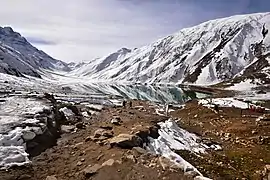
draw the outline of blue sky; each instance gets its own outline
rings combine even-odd
[[[266,12],[270,11],[270,0],[75,0],[25,0],[21,1],[13,0],[1,0],[0,22],[0,26],[11,26],[20,33],[36,46],[56,58],[67,62],[74,61],[89,61],[94,58],[104,56],[123,47],[133,48],[142,46],[150,43],[169,34],[177,32],[183,28],[192,26],[208,20],[239,14],[262,12]]]

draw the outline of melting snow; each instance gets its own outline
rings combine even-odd
[[[26,98],[10,97],[2,104],[0,104],[0,168],[7,168],[15,165],[20,166],[25,164],[30,163],[30,161],[26,152],[26,145],[25,141],[35,138],[36,134],[42,134],[43,132],[42,128],[46,128],[46,125],[42,123],[38,120],[34,118],[26,118],[28,115],[33,116],[37,113],[50,108],[49,106],[45,105],[45,103],[31,98]]]
[[[158,124],[160,125],[159,134],[160,136],[156,139],[149,137],[149,143],[147,149],[157,154],[159,154],[169,159],[186,172],[191,170],[196,172],[201,176],[203,175],[191,164],[185,160],[179,155],[174,152],[173,150],[187,150],[193,153],[197,154],[202,153],[206,153],[206,149],[212,148],[202,143],[198,143],[200,139],[199,137],[179,127],[173,120],[170,119],[166,121]],[[213,145],[213,149],[220,148],[220,147]]]
[[[214,98],[212,99],[205,99],[199,100],[199,104],[201,104],[206,107],[213,107],[211,106],[215,104],[221,107],[234,107],[242,109],[244,109],[248,108],[248,103],[238,100],[237,100],[233,98]]]
[[[250,79],[248,79],[248,80],[240,82],[241,83],[235,84],[232,86],[225,89],[230,90],[244,91],[251,90],[251,89],[256,87],[256,86],[254,83],[253,85]]]

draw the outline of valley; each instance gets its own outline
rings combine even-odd
[[[176,33],[160,39],[155,42],[140,48],[131,49],[123,48],[106,56],[86,62],[68,63],[55,59],[33,46],[22,36],[9,27],[0,28],[0,180],[11,180],[44,179],[48,180],[99,179],[105,180],[132,179],[158,179],[162,180],[191,179],[199,180],[218,179],[259,179],[268,180],[270,176],[270,119],[270,36],[268,32],[270,28],[270,13],[258,13],[256,14],[240,15],[209,21],[193,27],[183,29]]]

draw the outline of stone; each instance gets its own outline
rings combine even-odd
[[[28,180],[32,178],[32,176],[27,174],[25,174],[21,175],[18,179],[19,180]]]
[[[231,137],[231,134],[229,133],[225,133],[224,137],[225,135],[225,138],[227,138]]]
[[[188,177],[193,178],[199,175],[198,172],[197,172],[193,170],[192,171],[188,171],[183,174]]]
[[[114,159],[110,159],[106,161],[102,164],[102,168],[104,166],[111,166],[115,163]]]
[[[77,161],[77,166],[81,166],[83,164],[80,160],[78,163]]]
[[[97,157],[97,161],[98,161],[105,155],[101,154]]]
[[[47,175],[46,180],[56,180],[58,179],[54,176],[48,176]]]
[[[148,151],[140,147],[134,147],[132,148],[133,152],[134,152],[140,155],[142,154],[146,154],[147,152]]]
[[[97,138],[99,138],[103,136],[104,137],[108,138],[113,137],[113,132],[105,129],[98,129],[94,132],[94,136],[92,137]]]
[[[25,141],[28,141],[33,139],[37,136],[36,135],[34,132],[30,131],[26,131],[22,133],[24,134],[22,136]]]
[[[257,134],[258,132],[256,130],[252,130],[252,134]]]
[[[142,144],[142,139],[139,137],[135,135],[125,134],[119,134],[118,136],[114,137],[109,140],[109,144],[112,146],[117,146],[123,148],[131,148],[139,146],[143,145]]]
[[[160,158],[159,156],[159,162],[163,170],[166,170],[171,169],[169,168],[175,164],[167,158],[161,156]]]
[[[102,166],[98,164],[93,165],[95,166],[89,166],[87,167],[83,170],[82,171],[86,178],[88,178],[92,176],[97,173]]]
[[[111,121],[112,124],[116,125],[120,125],[120,120],[119,120],[115,118],[114,117]]]
[[[156,167],[156,163],[150,163],[148,166],[153,168]]]
[[[91,140],[92,139],[91,136],[89,136],[85,138],[85,142],[87,142]]]
[[[61,133],[72,133],[70,132],[74,131],[75,127],[76,126],[70,125],[62,125],[61,128]]]
[[[114,129],[113,128],[112,125],[104,124],[99,126],[99,127],[103,129],[110,130]]]
[[[193,179],[196,180],[213,180],[202,176],[197,176]]]
[[[132,155],[127,155],[126,158],[133,161],[135,164],[137,162],[136,158]]]
[[[80,129],[84,129],[85,127],[84,123],[83,122],[79,122],[75,124],[76,128]]]

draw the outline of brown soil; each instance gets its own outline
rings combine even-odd
[[[264,166],[270,163],[270,144],[269,140],[260,140],[260,137],[270,137],[270,122],[268,121],[256,123],[256,118],[262,114],[251,112],[248,110],[243,110],[243,117],[241,114],[241,110],[236,108],[220,108],[219,113],[214,112],[214,110],[198,105],[196,101],[193,101],[186,104],[186,107],[182,110],[175,111],[171,115],[174,117],[181,118],[179,125],[191,132],[200,135],[204,140],[216,142],[216,143],[221,145],[223,149],[222,151],[213,151],[208,154],[200,158],[189,153],[185,152],[178,152],[190,162],[197,166],[200,171],[206,176],[216,179],[235,179],[239,178],[254,179],[261,179],[261,174],[259,171],[263,170]]]

